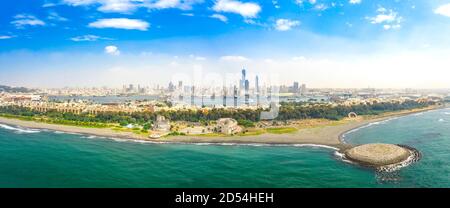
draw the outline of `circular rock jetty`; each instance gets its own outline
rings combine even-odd
[[[374,167],[378,167],[400,163],[401,163],[409,159],[412,154],[410,150],[404,147],[398,145],[388,144],[382,144],[378,143],[376,144],[367,144],[354,147],[349,149],[345,151],[345,156],[349,159],[361,164]]]

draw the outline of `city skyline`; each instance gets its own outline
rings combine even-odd
[[[231,0],[193,0],[187,1],[169,0],[42,0],[32,1],[2,1],[0,27],[0,84],[30,87],[76,87],[105,86],[120,87],[126,83],[164,85],[173,79],[173,75],[179,73],[192,74],[196,71],[221,74],[238,73],[243,66],[255,74],[278,74],[281,84],[289,84],[298,81],[314,88],[450,88],[448,67],[450,26],[450,2],[436,0],[428,1],[381,1],[359,0],[340,1],[320,0],[301,1],[297,0],[279,1]]]

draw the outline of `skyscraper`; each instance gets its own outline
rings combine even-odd
[[[176,87],[175,86],[172,82],[170,82],[168,88],[169,92],[174,92]]]
[[[299,91],[299,83],[298,82],[294,82],[292,92],[294,93],[298,93]]]
[[[249,96],[250,98],[249,91],[249,81],[247,80],[246,79],[244,83],[245,88],[244,93],[245,91],[245,104],[248,105],[249,105]]]
[[[183,87],[183,83],[184,82],[180,81],[178,83],[178,90],[182,91]]]
[[[128,92],[133,92],[134,90],[134,86],[135,85],[131,84],[129,86]]]
[[[301,94],[303,95],[307,93],[307,89],[306,84],[302,84],[301,89]]]
[[[259,82],[259,78],[257,75],[255,78],[255,87],[257,102],[257,106],[259,106],[260,102],[260,93]]]
[[[225,85],[223,88],[223,106],[226,107],[227,105],[226,101],[227,97],[227,91]]]
[[[244,91],[246,78],[246,72],[245,68],[243,68],[241,74],[242,72],[240,83],[239,90],[241,94],[243,91]]]
[[[201,107],[204,108],[205,107],[204,102],[204,91],[206,90],[202,89],[201,92]]]
[[[233,94],[234,100],[234,107],[237,108],[238,97],[237,92],[238,94],[238,90],[236,86],[234,86],[234,96]]]
[[[255,89],[258,94],[259,92],[259,79],[258,75],[256,75],[255,80]]]

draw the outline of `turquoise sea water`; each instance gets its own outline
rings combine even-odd
[[[385,181],[374,171],[341,161],[335,154],[333,149],[314,147],[282,146],[197,145],[191,144],[157,144],[137,142],[47,131],[27,129],[13,126],[0,125],[0,187],[450,187],[450,109],[446,109],[408,116],[374,124],[350,133],[344,137],[347,142],[360,144],[378,142],[405,144],[419,149],[423,154],[422,160],[391,174],[393,180]]]

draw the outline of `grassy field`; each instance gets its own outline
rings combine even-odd
[[[243,132],[237,135],[241,136],[255,136],[260,135],[265,133],[267,132],[263,129],[249,129],[245,132]]]
[[[276,134],[282,134],[289,133],[293,133],[297,131],[297,129],[292,127],[282,127],[280,128],[268,128],[266,129],[267,133]]]
[[[37,117],[21,116],[5,114],[0,114],[1,117],[16,119],[26,121],[31,121],[43,123],[54,124],[61,125],[74,126],[86,128],[109,128],[115,126],[114,124],[99,123],[85,122],[81,122],[66,120],[60,120],[52,119],[45,117]]]

